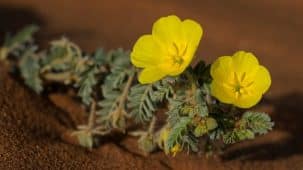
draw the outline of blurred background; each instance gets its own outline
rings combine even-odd
[[[90,52],[99,47],[107,49],[122,47],[126,49],[131,49],[136,40],[140,35],[151,32],[152,23],[162,16],[173,14],[177,15],[183,19],[188,18],[193,19],[202,24],[204,31],[204,35],[197,53],[198,58],[204,58],[208,63],[223,55],[230,55],[239,49],[253,52],[259,58],[261,63],[270,69],[273,81],[271,89],[267,95],[270,97],[290,94],[300,94],[303,90],[303,69],[302,65],[303,59],[302,53],[303,35],[303,1],[297,0],[255,0],[251,1],[235,0],[224,1],[220,0],[145,0],[88,0],[84,1],[74,0],[0,0],[0,34],[3,38],[5,32],[13,32],[28,24],[34,23],[39,25],[41,29],[37,36],[38,43],[45,47],[50,40],[60,38],[63,34],[81,46],[85,50]]]

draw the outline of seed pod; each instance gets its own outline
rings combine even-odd
[[[214,118],[210,117],[209,116],[206,120],[206,124],[208,132],[209,131],[214,130],[216,128],[217,128],[218,125],[216,120]]]
[[[154,141],[152,136],[150,135],[144,135],[146,136],[142,136],[138,141],[139,148],[142,150],[146,153],[150,153],[156,149],[156,145]]]

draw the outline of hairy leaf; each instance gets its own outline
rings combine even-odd
[[[255,136],[253,132],[251,130],[247,129],[235,129],[231,131],[224,134],[223,137],[223,142],[226,144],[231,144],[239,142],[245,140],[249,139],[253,139]]]
[[[193,135],[189,133],[190,134],[187,134],[183,135],[182,139],[180,140],[182,140],[182,144],[183,146],[187,146],[187,149],[190,150],[195,151],[193,152],[198,152],[198,138],[197,138]]]
[[[97,66],[104,65],[107,63],[106,58],[106,54],[102,48],[100,48],[96,50],[93,56],[94,61]]]
[[[191,120],[189,117],[181,117],[177,123],[172,127],[170,132],[168,136],[167,143],[167,148],[171,148],[177,143],[179,143],[182,138],[183,135],[186,134],[188,124],[192,121]]]
[[[160,81],[153,84],[145,85],[138,84],[132,87],[130,91],[130,93],[128,97],[128,108],[132,110],[130,114],[139,122],[144,122],[149,121],[152,117],[157,105],[159,102],[163,102],[164,100],[169,98],[172,93],[172,87],[167,83],[163,81]]]
[[[152,100],[156,102],[163,102],[164,100],[168,100],[174,92],[173,88],[169,82],[168,83],[167,79],[165,79],[160,81],[159,81],[153,84],[154,91],[152,96]]]
[[[116,58],[120,60],[116,66],[111,68],[110,73],[105,79],[104,84],[101,86],[104,99],[97,104],[102,108],[97,112],[98,116],[97,120],[98,118],[99,123],[104,125],[108,127],[124,128],[125,124],[126,106],[126,100],[129,89],[128,88],[125,95],[124,93],[128,79],[134,74],[134,70],[130,69],[130,65],[129,58],[122,60],[120,58]],[[115,58],[112,58],[114,60],[110,62],[116,62]],[[119,55],[123,55],[120,52]]]
[[[97,81],[95,77],[95,73],[96,69],[95,66],[91,66],[91,68],[90,68],[81,75],[81,79],[79,83],[80,89],[79,87],[78,96],[82,97],[81,98],[83,103],[87,105],[89,105],[90,104],[92,100],[92,96],[93,88],[97,83]]]
[[[155,104],[152,98],[153,94],[153,86],[152,84],[148,85],[144,85],[138,84],[131,88],[130,93],[128,97],[128,102],[129,100],[128,107],[132,110],[130,113],[134,118],[135,116],[136,121],[143,122],[147,121],[151,119],[155,110]]]
[[[26,42],[32,40],[32,38],[33,34],[39,30],[39,27],[35,25],[30,25],[24,28],[12,37],[8,38],[6,38],[6,40],[4,44],[4,46],[11,48],[15,48],[21,44]]]
[[[80,64],[82,67],[86,58],[83,58],[82,53],[78,46],[77,47],[74,43],[63,37],[63,38],[51,42],[51,46],[48,54],[46,58],[44,58],[43,63],[45,65],[44,69],[58,71],[64,71],[69,70],[75,72],[79,70],[79,68],[77,68]],[[85,68],[81,68],[81,72],[85,70]]]
[[[36,55],[35,55],[33,50],[30,49],[23,55],[19,63],[20,71],[23,78],[25,80],[25,84],[27,85],[37,93],[39,93],[43,90],[42,83],[39,72],[40,71],[40,67],[39,60]]]
[[[107,60],[107,64],[108,62],[111,68],[122,67],[128,67],[130,65],[129,56],[130,58],[129,53],[130,53],[129,51],[125,51],[121,48],[117,48],[119,49],[109,51],[107,57],[106,56]]]
[[[209,113],[207,105],[205,99],[203,98],[203,94],[201,90],[199,88],[196,92],[195,96],[196,102],[196,110],[197,114],[201,116],[201,117],[205,117],[208,116]]]
[[[260,134],[265,134],[269,131],[273,129],[271,128],[275,125],[274,124],[271,120],[269,116],[265,113],[255,112],[250,112],[250,111],[243,114],[242,119],[245,120],[248,127],[249,128],[255,133]]]
[[[169,110],[165,113],[168,115],[167,122],[172,125],[176,124],[179,120],[181,117],[180,113],[185,103],[183,100],[175,99],[170,99],[169,102]]]

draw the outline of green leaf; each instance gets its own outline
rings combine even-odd
[[[100,48],[96,50],[93,56],[94,61],[97,66],[104,65],[105,65],[107,61],[106,60],[106,55],[103,49],[101,48]]]
[[[152,101],[153,91],[153,86],[152,84],[148,85],[145,85],[137,84],[130,89],[130,92],[128,98],[128,108],[131,109],[130,115],[132,115],[135,119],[136,121],[141,122],[149,121],[152,117],[155,110],[155,104],[153,100]]]
[[[63,38],[56,40],[52,41],[50,49],[47,55],[47,57],[43,58],[43,63],[45,71],[46,70],[50,70],[58,72],[59,71],[67,71],[77,72],[77,66],[79,67],[80,62],[82,65],[80,66],[83,66],[81,60],[84,60],[80,50],[75,44],[67,39],[67,38],[63,37]],[[83,72],[86,69],[82,67]]]
[[[227,132],[223,135],[223,142],[226,144],[231,144],[248,139],[253,139],[255,136],[255,134],[264,134],[271,130],[274,124],[273,123],[268,115],[264,113],[256,112],[252,112],[248,111],[242,115],[242,117],[238,122],[238,126],[232,130]]]
[[[195,97],[197,105],[196,108],[198,116],[199,114],[201,117],[205,117],[208,116],[209,112],[208,107],[204,98],[203,99],[203,95],[202,90],[198,89],[196,92]]]
[[[152,118],[153,114],[153,113],[156,109],[158,103],[163,102],[164,100],[169,98],[172,93],[172,88],[168,83],[163,81],[160,81],[153,84],[145,85],[138,84],[134,86],[130,89],[130,92],[128,98],[128,107],[131,111],[130,115],[134,116],[136,121],[140,122],[144,122],[148,121]]]
[[[191,122],[191,118],[187,117],[181,117],[178,122],[176,122],[175,126],[174,124],[168,136],[167,143],[167,148],[172,148],[176,143],[180,143],[183,135],[186,134],[188,124]]]
[[[153,84],[154,91],[152,96],[152,100],[156,102],[163,102],[164,100],[168,100],[174,92],[173,88],[169,82],[168,83],[167,79],[165,79],[160,81],[159,81]]]
[[[92,96],[93,88],[97,83],[97,81],[95,77],[95,73],[96,69],[95,66],[91,66],[90,68],[81,75],[81,79],[79,83],[80,89],[79,87],[78,96],[82,97],[81,98],[83,103],[87,105],[89,105],[90,104],[92,100]]]
[[[98,123],[110,128],[114,127],[115,128],[124,129],[125,127],[126,104],[124,103],[126,99],[128,92],[128,90],[126,94],[123,94],[125,90],[127,80],[134,74],[134,70],[130,66],[129,57],[127,60],[123,60],[123,62],[116,65],[111,69],[109,75],[105,79],[104,84],[101,86],[104,99],[97,104],[102,108],[97,111],[97,119]]]
[[[244,113],[242,117],[243,120],[245,120],[246,124],[247,127],[251,129],[254,133],[260,134],[264,134],[268,133],[268,131],[272,130],[272,128],[274,125],[274,123],[272,122],[270,117],[265,113],[257,112],[253,112],[249,111],[245,113]]]
[[[180,89],[177,93],[176,98],[170,98],[168,99],[169,103],[168,108],[169,109],[166,113],[168,116],[167,120],[168,124],[172,125],[172,126],[176,124],[180,119],[182,115],[186,115],[188,113],[184,114],[185,110],[188,110],[184,107],[186,107],[185,95],[185,91],[181,90]]]
[[[189,149],[192,150],[194,152],[198,152],[198,142],[199,142],[198,138],[197,138],[190,134],[186,134],[182,136],[182,142],[181,142],[183,146],[187,146],[189,151]]]
[[[40,67],[39,60],[34,52],[34,49],[30,49],[26,51],[22,57],[19,63],[20,71],[21,71],[21,75],[25,81],[26,86],[27,85],[37,93],[39,93],[43,90],[41,78],[40,80]]]
[[[218,128],[210,132],[209,133],[209,138],[212,140],[220,140],[221,138],[222,135],[223,137],[224,133],[222,130],[223,129]]]
[[[106,115],[114,111],[118,104],[119,97],[121,96],[123,86],[125,85],[125,80],[127,76],[127,73],[121,69],[121,72],[116,72],[112,73],[106,77],[104,84],[101,86],[104,99],[97,104],[103,108],[97,112],[101,115]]]
[[[223,137],[223,142],[226,144],[232,144],[245,140],[249,139],[253,139],[255,136],[253,132],[251,130],[247,129],[235,129],[231,131],[224,134]]]
[[[67,67],[65,62],[62,62],[64,57],[66,56],[67,50],[65,47],[61,47],[53,46],[50,49],[50,50],[47,56],[48,57],[43,58],[43,65],[49,65],[47,66],[51,67],[56,70],[65,69]],[[63,65],[64,63],[64,66],[60,66]]]
[[[107,59],[107,64],[108,62],[111,68],[122,67],[129,67],[130,65],[130,60],[129,62],[130,55],[129,57],[130,52],[129,51],[125,51],[121,48],[117,48],[119,49],[112,50],[108,52],[106,59]]]
[[[14,48],[20,44],[24,43],[31,40],[34,33],[38,31],[39,29],[39,27],[35,25],[29,25],[24,28],[15,35],[13,37],[7,38],[4,44],[4,46],[11,48]]]
[[[116,66],[118,67],[111,69],[112,72],[106,77],[105,84],[113,89],[119,89],[121,85],[122,85],[126,78],[128,74],[128,69],[121,67]]]

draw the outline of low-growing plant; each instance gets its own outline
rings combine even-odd
[[[135,44],[131,52],[120,49],[105,52],[101,49],[96,50],[93,54],[85,53],[75,44],[66,38],[62,38],[51,42],[48,49],[40,50],[31,36],[39,29],[35,26],[28,26],[13,36],[7,36],[0,52],[0,58],[11,63],[13,67],[17,68],[26,84],[37,93],[41,93],[48,86],[58,84],[73,89],[88,111],[88,124],[78,126],[71,135],[76,136],[80,145],[91,148],[99,143],[93,138],[100,138],[115,131],[138,137],[138,146],[146,153],[154,152],[158,147],[166,153],[174,155],[183,150],[198,152],[203,151],[207,152],[231,144],[245,140],[252,139],[257,135],[262,135],[271,130],[274,124],[266,113],[251,111],[247,110],[258,103],[271,84],[270,74],[264,66],[260,65],[257,59],[252,53],[240,51],[231,56],[220,57],[212,64],[206,64],[201,60],[194,66],[190,66],[203,33],[202,27],[196,22],[189,19],[182,21],[176,16],[162,17],[154,23],[152,33],[141,36]]]

